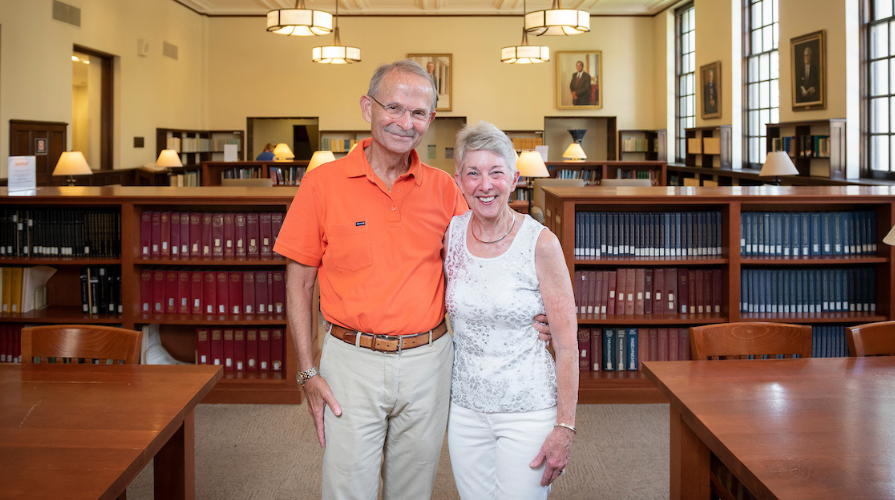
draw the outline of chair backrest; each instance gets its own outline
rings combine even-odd
[[[115,364],[135,364],[139,363],[142,338],[142,332],[106,326],[82,325],[49,325],[22,328],[21,339],[22,363],[35,363],[34,358],[39,358],[41,363],[49,362],[48,358],[54,358],[57,363],[67,359],[72,363],[91,363],[95,360],[104,365],[109,359]]]
[[[536,178],[533,183],[532,205],[543,211],[545,206],[545,195],[542,188],[545,187],[559,187],[557,186],[581,187],[585,185],[585,181],[582,179],[570,179],[548,178]]]
[[[888,356],[895,355],[895,321],[887,321],[854,326],[846,328],[846,334],[850,356],[854,357],[875,356]]]
[[[601,180],[601,186],[625,186],[644,187],[648,187],[652,186],[652,181],[649,179],[623,179],[607,178]]]
[[[241,179],[225,178],[221,180],[223,186],[227,186],[234,187],[232,186],[245,187],[272,187],[274,181],[270,178],[249,178]]]
[[[812,342],[812,326],[777,323],[755,322],[743,322],[690,327],[690,335],[692,359],[697,360],[722,359],[747,359],[748,355],[760,360],[763,354],[775,360],[779,354],[788,359],[797,354],[800,358],[811,358]]]

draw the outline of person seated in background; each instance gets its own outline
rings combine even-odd
[[[271,143],[267,143],[264,147],[264,150],[257,156],[256,161],[273,161],[275,158],[273,151],[275,145]]]

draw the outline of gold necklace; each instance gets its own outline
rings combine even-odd
[[[470,226],[470,231],[475,239],[479,242],[485,244],[491,244],[499,242],[506,238],[512,231],[515,225],[515,217],[513,214],[513,220],[511,226],[506,234],[495,240],[491,241],[484,241],[478,238],[475,234],[474,230],[474,226]]]

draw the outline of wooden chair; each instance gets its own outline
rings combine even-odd
[[[846,328],[846,335],[848,343],[849,351],[851,357],[877,356],[890,356],[895,355],[895,321],[886,321],[854,326]]]
[[[142,332],[106,326],[82,325],[49,325],[23,328],[21,334],[22,363],[35,363],[34,358],[40,358],[41,363],[49,362],[46,358],[54,358],[57,363],[67,359],[72,363],[92,363],[94,359],[103,364],[110,360],[114,364],[139,364],[142,339]]]
[[[791,358],[796,354],[803,358],[811,358],[812,342],[812,331],[810,325],[800,325],[760,322],[743,322],[690,327],[690,336],[692,356],[693,360],[730,359],[746,359],[750,355],[760,359],[763,354],[773,359],[782,354],[786,358]]]

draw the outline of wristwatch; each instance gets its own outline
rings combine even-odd
[[[296,378],[300,386],[304,386],[308,379],[318,374],[318,371],[316,367],[312,367],[311,369],[297,373]]]

